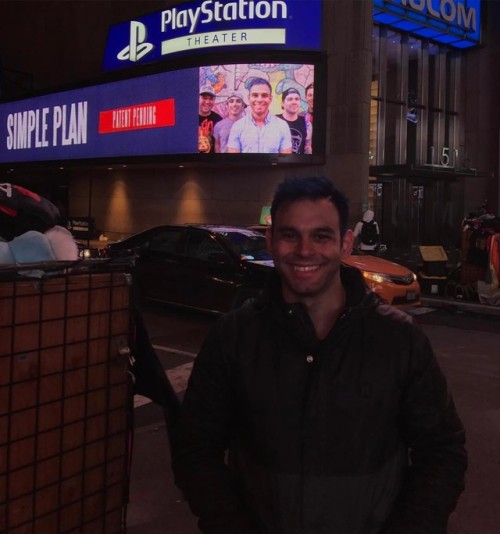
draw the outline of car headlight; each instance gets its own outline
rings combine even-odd
[[[363,271],[363,275],[366,280],[372,282],[376,283],[391,282],[391,277],[388,275],[381,273]]]

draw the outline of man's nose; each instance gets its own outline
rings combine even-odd
[[[310,255],[314,253],[313,241],[306,237],[304,237],[299,239],[297,243],[296,252],[297,254],[302,256],[306,256]]]

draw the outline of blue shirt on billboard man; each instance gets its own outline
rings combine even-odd
[[[270,112],[269,107],[272,101],[272,88],[268,81],[262,78],[253,78],[250,82],[248,88],[248,96],[250,111],[241,119],[236,122],[230,130],[227,153],[271,153],[292,154],[292,142],[289,126]]]

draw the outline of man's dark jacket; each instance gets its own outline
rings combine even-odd
[[[447,521],[463,489],[466,461],[464,430],[427,338],[407,314],[379,302],[378,296],[366,289],[358,270],[342,267],[342,280],[347,293],[347,308],[325,340],[319,341],[303,306],[283,303],[277,278],[256,301],[224,316],[209,334],[192,371],[173,445],[173,464],[177,485],[183,490],[204,534],[372,534],[377,533],[430,534],[445,533]],[[225,450],[229,448],[228,465],[224,462]]]

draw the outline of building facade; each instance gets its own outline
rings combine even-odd
[[[376,22],[373,2],[368,0],[322,0],[323,45],[327,66],[325,159],[318,165],[243,165],[174,161],[135,162],[127,161],[105,165],[96,160],[84,165],[5,165],[0,162],[1,180],[25,184],[57,201],[63,211],[72,217],[91,216],[96,220],[97,232],[116,240],[156,224],[202,222],[249,225],[258,222],[262,207],[270,203],[275,186],[286,176],[325,175],[332,177],[351,199],[352,227],[367,207],[374,208],[384,242],[395,247],[428,244],[452,245],[459,240],[463,217],[487,200],[489,212],[498,212],[498,168],[500,109],[496,96],[500,85],[498,63],[500,6],[495,2],[482,1],[482,46],[462,50]],[[102,79],[102,60],[107,29],[111,24],[175,5],[179,2],[76,2],[27,2],[30,16],[21,16],[16,2],[4,2],[0,8],[5,25],[0,40],[4,84],[3,98],[27,96],[26,80],[34,80],[33,89],[50,92],[63,85]],[[25,36],[44,16],[48,22],[40,31],[27,41]],[[19,89],[15,87],[15,72],[28,73]]]

